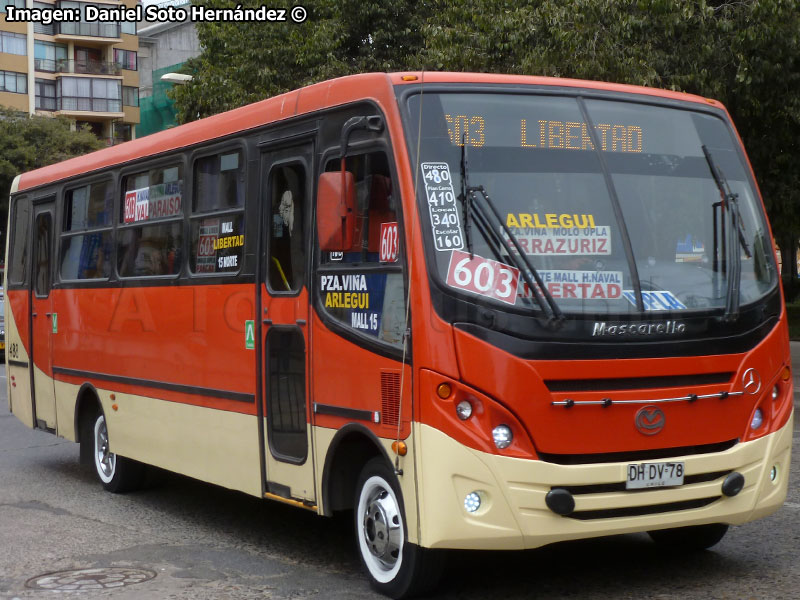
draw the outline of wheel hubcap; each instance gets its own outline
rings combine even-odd
[[[397,504],[389,493],[384,488],[376,487],[370,492],[362,520],[362,531],[370,552],[382,565],[384,569],[391,570],[398,561],[403,538],[402,525]]]
[[[95,429],[95,444],[96,464],[103,477],[109,479],[113,477],[115,465],[115,455],[109,451],[108,435],[106,424],[104,418],[100,418],[97,423]]]

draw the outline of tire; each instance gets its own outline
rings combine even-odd
[[[360,558],[373,588],[383,594],[395,599],[409,598],[432,590],[438,582],[444,565],[442,552],[420,547],[407,541],[407,525],[405,517],[403,500],[395,474],[385,460],[376,456],[364,466],[357,483],[355,501],[355,518],[356,540]]]
[[[727,524],[717,523],[713,524],[649,531],[649,535],[654,542],[669,549],[687,551],[699,551],[707,549],[715,545],[722,540],[729,527]]]
[[[122,493],[135,490],[141,486],[144,473],[144,465],[133,460],[119,456],[109,451],[109,437],[104,415],[101,411],[95,418],[91,428],[91,438],[87,441],[91,446],[95,471],[104,488],[113,493]]]

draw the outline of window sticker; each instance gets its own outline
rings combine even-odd
[[[379,257],[381,262],[385,263],[396,262],[398,255],[398,222],[390,222],[388,223],[381,223],[380,238],[380,252]]]
[[[583,300],[604,299],[602,300],[622,298],[623,273],[619,271],[591,271],[569,270],[537,270],[548,291],[556,299],[578,299]],[[519,297],[532,297],[531,292],[526,282],[520,279]]]
[[[448,164],[426,162],[421,164],[435,245],[437,251],[459,250],[463,248],[464,238],[456,206],[456,199]]]
[[[379,274],[337,274],[320,276],[320,290],[325,308],[339,320],[353,328],[378,337],[380,330],[386,284],[386,273]]]
[[[642,295],[645,311],[682,310],[687,308],[672,292],[664,290],[660,291],[648,291],[642,290]],[[636,306],[636,300],[634,291],[630,290],[624,290],[622,294],[632,305]]]
[[[502,263],[475,255],[471,258],[469,253],[458,250],[453,250],[451,255],[446,282],[451,287],[475,294],[495,299],[510,304],[515,304],[520,276],[520,270]]]
[[[130,223],[177,215],[181,214],[181,201],[182,197],[180,180],[167,183],[159,184],[125,192],[124,217],[124,223]]]
[[[592,215],[564,214],[553,213],[541,215],[524,213],[517,215],[510,213],[507,217],[507,225],[515,235],[523,251],[529,255],[559,255],[582,256],[611,255],[612,251],[610,226],[596,226]]]
[[[219,219],[204,219],[200,225],[197,251],[196,272],[201,273],[216,272],[215,264],[216,252],[215,248],[219,233]]]

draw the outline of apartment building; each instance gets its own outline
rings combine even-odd
[[[110,145],[136,138],[136,125],[140,122],[139,101],[138,40],[135,21],[111,22],[91,22],[86,19],[86,6],[113,7],[136,7],[137,0],[94,0],[90,2],[71,0],[0,0],[0,105],[39,115],[62,115],[74,121],[77,126],[85,124],[99,137]],[[8,22],[8,5],[19,8],[64,9],[80,10],[81,21]]]

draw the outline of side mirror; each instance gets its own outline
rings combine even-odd
[[[345,251],[350,249],[353,244],[355,225],[355,189],[353,173],[345,171],[323,173],[319,176],[317,199],[317,230],[321,251]]]

